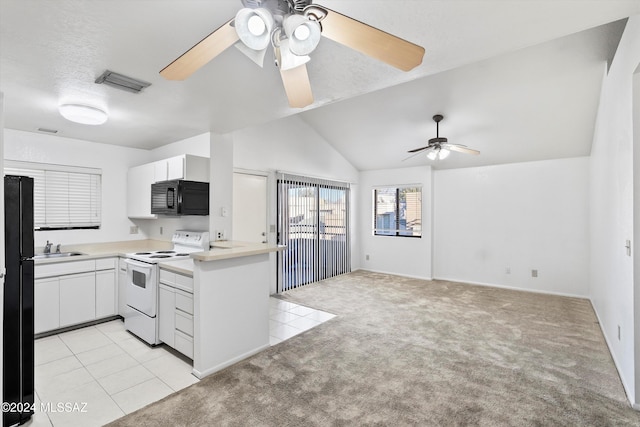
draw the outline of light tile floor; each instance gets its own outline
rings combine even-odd
[[[101,426],[199,381],[192,373],[192,365],[190,360],[163,345],[152,348],[126,331],[121,320],[108,322],[35,340],[35,363],[36,413],[26,426]],[[270,298],[270,344],[275,345],[334,317],[334,315],[274,298]]]

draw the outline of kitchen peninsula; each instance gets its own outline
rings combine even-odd
[[[269,278],[271,273],[270,262],[270,254],[285,248],[277,245],[227,241],[214,243],[209,251],[193,253],[194,299],[194,338],[193,373],[200,379],[261,351],[269,346]]]

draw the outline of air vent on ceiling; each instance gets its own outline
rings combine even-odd
[[[108,70],[106,70],[102,75],[95,80],[95,83],[99,84],[103,84],[103,83],[116,88],[135,93],[139,92],[150,85],[150,83],[136,79]]]
[[[59,133],[58,132],[58,130],[51,129],[39,127],[39,128],[36,129],[40,132],[48,133],[53,134]]]

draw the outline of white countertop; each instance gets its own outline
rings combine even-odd
[[[125,256],[127,253],[149,251],[166,250],[172,249],[173,245],[171,242],[147,239],[145,240],[139,240],[101,243],[70,245],[65,245],[61,248],[63,252],[80,252],[84,254],[75,256],[52,258],[35,259],[35,265],[45,264],[86,260],[103,258]]]
[[[188,276],[193,277],[194,261],[190,257],[189,259],[183,259],[172,261],[164,261],[159,263],[160,268],[163,269],[168,270]]]
[[[190,256],[195,260],[207,262],[256,255],[268,253],[283,250],[286,246],[257,243],[232,241],[218,241],[211,244],[212,248],[208,251],[192,253]]]

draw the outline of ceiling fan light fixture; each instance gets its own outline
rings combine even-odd
[[[296,55],[308,55],[318,46],[321,36],[321,31],[320,24],[316,21],[310,19],[303,15],[293,14],[286,17],[283,22],[283,29],[290,42],[289,49]]]
[[[106,112],[98,108],[90,106],[78,104],[64,104],[59,106],[59,112],[67,120],[77,123],[89,125],[100,125],[106,122],[108,118],[108,116]]]
[[[427,158],[430,160],[435,160],[438,154],[437,151],[433,150],[427,153]]]
[[[310,61],[310,57],[305,55],[297,55],[290,51],[290,39],[282,39],[279,45],[276,49],[276,59],[279,67],[281,71],[286,71],[297,67],[305,64]]]
[[[242,8],[237,13],[235,19],[235,28],[238,36],[243,43],[252,50],[261,50],[267,48],[271,39],[271,32],[274,26],[274,19],[271,13],[267,9],[263,8],[252,9],[248,8]]]
[[[439,151],[438,156],[439,160],[443,160],[447,158],[449,156],[450,152],[448,149],[442,148]]]
[[[233,45],[246,56],[250,59],[255,63],[261,67],[263,67],[264,63],[264,59],[266,54],[267,49],[257,50],[252,49],[247,47],[243,42],[239,41]]]

